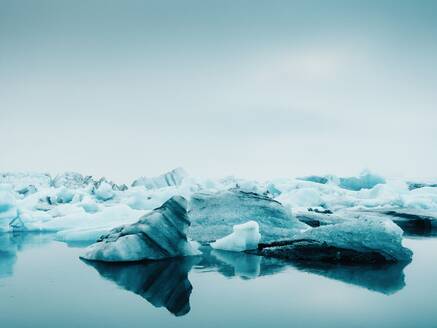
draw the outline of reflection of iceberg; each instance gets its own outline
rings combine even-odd
[[[212,250],[209,248],[202,249],[203,255],[201,260],[196,267],[200,271],[215,271],[227,277],[232,277],[237,276],[245,279],[249,279],[264,275],[269,275],[277,273],[283,270],[288,264],[282,260],[271,258],[267,258],[242,252],[233,252],[217,250]]]
[[[230,265],[233,269],[234,275],[244,278],[257,278],[260,274],[260,267],[262,258],[259,256],[248,255],[244,253],[215,250],[211,251],[211,256],[214,256],[217,260],[221,261],[224,265]]]
[[[34,246],[38,245],[42,245],[54,239],[52,234],[46,234],[32,233],[28,234],[14,233],[0,233],[0,279],[8,277],[12,275],[13,271],[17,258],[17,253],[22,250],[29,245]]]
[[[164,307],[176,316],[181,316],[187,314],[190,310],[190,305],[189,300],[192,290],[192,286],[188,278],[188,273],[193,265],[199,260],[197,257],[188,257],[184,258],[177,258],[166,260],[144,262],[118,263],[99,262],[82,260],[96,269],[100,275],[109,280],[114,282],[119,286],[123,288],[139,295],[156,307]]]
[[[238,252],[232,252],[202,249],[204,255],[195,269],[204,272],[215,271],[227,277],[232,277],[236,276],[246,279],[255,278],[259,276],[272,275],[280,272],[289,267],[293,267],[299,270],[314,274],[316,274],[385,294],[392,294],[402,289],[405,285],[405,276],[403,270],[407,263],[386,264],[376,265],[347,265],[323,263],[319,262],[286,261],[279,259],[269,258]]]
[[[17,257],[16,255],[17,249],[16,245],[11,241],[11,235],[8,233],[0,234],[0,278],[10,277],[13,273],[13,268],[15,264]]]
[[[405,287],[405,276],[403,270],[407,263],[400,263],[377,265],[347,265],[323,263],[317,263],[297,262],[292,265],[300,270],[310,273],[317,274],[328,278],[342,281],[349,284],[355,285],[385,294],[393,294]]]

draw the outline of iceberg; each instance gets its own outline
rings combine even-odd
[[[149,260],[157,260],[175,257],[195,255],[200,254],[187,239],[186,232],[190,224],[187,212],[187,202],[182,196],[174,196],[163,204],[162,206],[145,215],[136,223],[115,228],[111,230],[108,234],[101,237],[98,242],[88,247],[85,252],[81,257],[88,260],[95,260],[113,262]]]
[[[257,222],[253,221],[248,221],[248,222],[241,224],[233,226],[233,232],[229,235],[217,240],[211,244],[211,248],[222,250],[239,252],[248,250],[257,249],[261,236],[259,232],[259,226]]]
[[[362,189],[371,189],[377,185],[386,183],[385,179],[378,175],[365,171],[359,177],[355,177],[339,178],[339,186],[342,188],[354,191],[358,191]]]
[[[176,169],[154,178],[141,177],[133,181],[132,187],[138,186],[142,186],[148,189],[157,189],[172,186],[179,186],[182,182],[188,175],[183,168],[176,168]]]
[[[191,208],[189,213],[191,220],[191,226],[188,234],[191,239],[204,243],[210,243],[226,236],[232,233],[232,226],[244,223],[250,220],[257,222],[261,235],[261,241],[266,242],[284,239],[289,239],[297,233],[308,228],[306,224],[302,223],[292,216],[290,211],[284,207],[281,203],[266,196],[249,192],[244,192],[237,189],[233,189],[228,191],[222,191],[214,193],[195,193],[191,198]]]
[[[374,263],[397,262],[409,262],[412,258],[412,251],[402,246],[402,230],[390,220],[380,220],[373,218],[360,218],[362,219],[349,222],[333,225],[324,226],[308,230],[291,240],[259,245],[257,253],[264,256],[269,256],[304,261],[344,263]]]
[[[327,184],[332,178],[332,176],[322,176],[313,175],[304,177],[297,178],[300,180],[312,182],[322,184]]]

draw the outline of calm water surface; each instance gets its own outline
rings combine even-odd
[[[247,255],[205,250],[206,256],[168,261],[136,264],[114,265],[84,262],[77,257],[83,250],[81,245],[68,245],[53,240],[53,236],[48,234],[30,234],[18,235],[2,234],[0,238],[0,327],[235,327],[318,327],[437,327],[437,260],[437,239],[406,239],[404,244],[414,251],[414,261],[407,266],[395,265],[381,267],[363,266],[317,266],[299,265]]]

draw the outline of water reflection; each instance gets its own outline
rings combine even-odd
[[[30,234],[16,233],[0,233],[0,279],[9,277],[13,275],[14,269],[17,259],[18,253],[24,249],[28,247],[34,247],[44,245],[53,240],[53,236],[46,234],[34,233]]]
[[[395,293],[405,287],[405,281],[404,268],[409,263],[399,263],[364,265],[331,264],[329,263],[293,261],[293,262],[247,254],[205,249],[203,258],[197,267],[198,270],[205,271],[216,271],[227,277],[232,277],[236,276],[246,279],[252,279],[259,276],[276,274],[290,267],[309,273],[315,274],[354,285],[374,291],[389,295]]]
[[[187,314],[190,310],[190,305],[189,300],[193,288],[188,278],[188,273],[194,264],[199,261],[199,257],[187,257],[168,260],[131,263],[113,263],[89,261],[83,260],[83,261],[96,269],[102,277],[114,282],[120,287],[139,295],[145,299],[155,307],[164,307],[170,312],[177,316],[181,316]]]
[[[378,265],[344,265],[324,263],[293,263],[293,266],[298,269],[309,273],[316,274],[332,279],[342,281],[349,284],[361,287],[388,295],[393,294],[405,287],[405,276],[403,270],[408,263],[394,263]]]
[[[393,294],[405,287],[404,264],[370,265],[347,265],[320,263],[290,262],[278,259],[260,257],[255,255],[214,250],[206,246],[202,250],[203,256],[169,259],[171,260],[133,263],[111,263],[83,261],[96,269],[102,277],[116,283],[119,287],[139,295],[156,307],[163,307],[176,316],[186,315],[190,310],[190,298],[193,287],[188,278],[188,273],[193,270],[199,274],[215,272],[228,278],[238,277],[242,279],[254,279],[258,277],[272,275],[282,272],[285,276],[288,270],[297,270],[318,275],[385,294]],[[14,267],[20,252],[25,248],[45,245],[53,240],[53,235],[45,234],[0,234],[0,278],[13,276]]]
[[[11,276],[13,273],[13,268],[16,262],[17,258],[17,248],[15,244],[11,242],[9,234],[0,234],[0,278],[5,278]]]
[[[255,255],[243,253],[216,250],[206,247],[202,249],[203,256],[201,260],[196,267],[196,270],[204,272],[216,271],[226,277],[239,277],[243,279],[252,279],[261,276],[274,274],[282,271],[290,264],[288,264],[282,260],[271,258],[266,258]]]

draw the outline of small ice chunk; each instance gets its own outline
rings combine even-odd
[[[94,193],[98,199],[105,201],[112,199],[115,195],[115,193],[110,184],[106,182],[104,182],[100,184],[100,185],[94,192]]]
[[[215,249],[240,252],[242,251],[256,249],[261,238],[261,234],[259,232],[259,226],[257,222],[253,221],[248,221],[248,222],[241,224],[233,226],[233,232],[229,235],[222,238],[212,243],[211,247]]]
[[[57,203],[63,203],[61,204],[69,203],[74,199],[72,198],[76,195],[70,189],[63,187],[62,187],[58,193],[57,196]]]
[[[95,213],[99,211],[99,207],[98,206],[92,199],[87,198],[83,200],[79,205],[80,206],[84,209],[85,212],[90,213]]]

